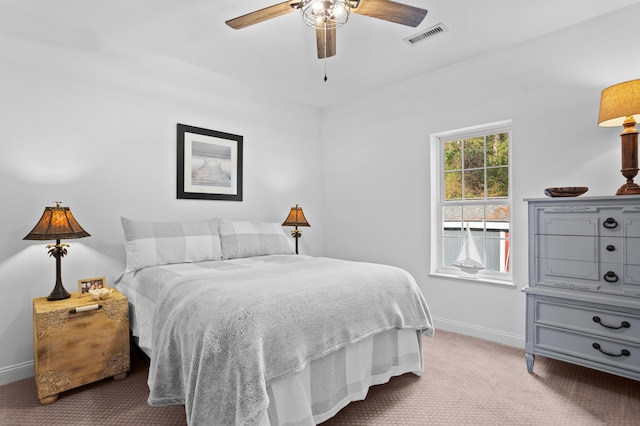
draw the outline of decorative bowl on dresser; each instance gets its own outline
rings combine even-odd
[[[545,195],[549,197],[574,197],[582,195],[588,191],[588,187],[551,187],[544,190]]]
[[[529,286],[523,289],[526,294],[526,357],[528,372],[533,372],[535,355],[546,356],[634,379],[640,380],[640,196],[527,199],[529,220]]]
[[[112,377],[116,380],[125,379],[130,367],[128,299],[115,289],[107,299],[96,301],[88,297],[79,297],[78,293],[72,293],[70,298],[57,301],[50,301],[45,297],[33,299],[34,331],[34,352],[35,374],[39,400],[42,405],[55,402],[61,392],[105,378]]]

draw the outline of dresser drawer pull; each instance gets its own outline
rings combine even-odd
[[[620,326],[612,326],[602,323],[601,318],[597,316],[595,316],[592,318],[594,322],[598,323],[604,327],[609,329],[613,329],[630,328],[630,323],[626,321],[622,321]]]
[[[608,271],[603,277],[605,281],[612,283],[614,283],[618,281],[619,279],[615,272],[611,271]]]
[[[601,345],[597,343],[593,343],[592,346],[595,349],[608,356],[613,357],[630,356],[630,351],[626,349],[622,349],[620,353],[621,354],[614,354],[606,352],[601,349]]]
[[[616,228],[618,225],[617,221],[613,218],[609,217],[603,223],[603,225],[605,228],[612,229]]]
[[[611,252],[615,251],[615,246],[610,244],[611,245],[607,245],[606,248],[607,251]]]

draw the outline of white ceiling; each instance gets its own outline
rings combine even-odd
[[[278,3],[278,0],[112,0],[108,1],[76,0],[0,0],[0,34],[40,43],[85,50],[123,47],[143,54],[164,55],[221,74],[236,78],[251,86],[259,87],[287,97],[320,107],[325,107],[459,61],[525,41],[636,3],[640,0],[404,0],[400,2],[427,9],[427,17],[417,29],[352,13],[347,24],[337,30],[337,56],[325,60],[316,59],[315,31],[306,26],[298,13],[292,13],[240,30],[234,30],[225,25],[226,20]],[[412,46],[402,40],[440,22],[450,30]],[[329,81],[323,82],[325,66]]]

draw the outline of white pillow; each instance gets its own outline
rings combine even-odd
[[[159,222],[137,221],[122,217],[121,220],[125,236],[126,266],[127,272],[134,272],[145,267],[169,264],[213,260],[221,260],[222,256],[219,231],[219,218],[202,221],[186,222]]]
[[[222,257],[225,259],[276,254],[293,254],[295,253],[288,238],[280,224],[274,223],[265,223],[241,221],[231,221],[227,219],[221,219],[219,228],[222,250]]]

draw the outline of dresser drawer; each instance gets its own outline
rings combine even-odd
[[[640,373],[640,345],[612,340],[597,336],[577,333],[561,329],[541,326],[536,326],[536,344],[537,348],[570,356],[577,359],[585,360],[589,362]]]
[[[536,223],[534,233],[535,243],[533,253],[537,267],[535,284],[546,285],[579,290],[635,295],[640,295],[640,205],[619,207],[607,206],[585,206],[580,207],[558,206],[544,208],[536,210]]]
[[[625,206],[587,204],[577,205],[560,205],[553,203],[538,209],[535,215],[535,235],[555,235],[588,236],[633,238],[640,238],[640,207],[636,200],[628,199],[623,201]],[[613,200],[615,204],[619,204],[617,200]]]
[[[636,255],[637,251],[640,247],[640,239],[633,238],[623,239],[618,237],[600,238],[592,236],[550,235],[538,235],[535,242],[539,248],[539,258],[544,259],[550,259],[562,262],[566,261],[587,263],[634,264],[640,264],[640,256]],[[578,270],[567,269],[571,272],[566,276],[586,277]]]
[[[615,339],[623,339],[640,344],[640,316],[573,304],[565,304],[536,298],[535,311],[535,323],[542,324],[584,332]]]
[[[536,258],[537,268],[535,286],[542,286],[562,288],[574,290],[626,295],[634,297],[640,297],[640,266],[588,261],[583,261],[552,258]]]

